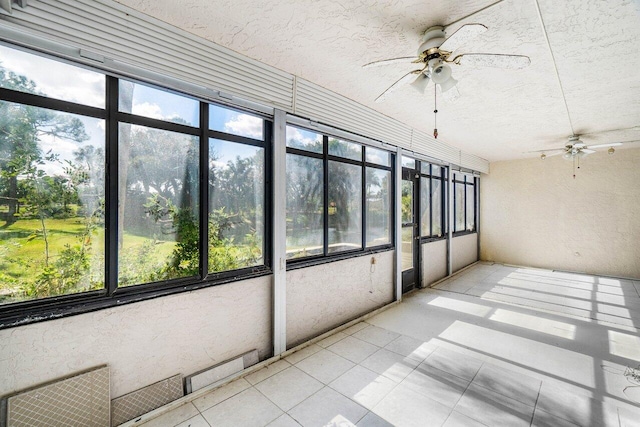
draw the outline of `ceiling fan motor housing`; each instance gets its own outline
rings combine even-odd
[[[445,36],[444,27],[440,26],[434,26],[426,30],[422,38],[422,41],[417,53],[418,56],[425,54],[426,57],[431,56],[431,58],[426,58],[427,60],[435,57],[439,56],[438,48],[445,40]],[[427,51],[432,50],[432,53]]]

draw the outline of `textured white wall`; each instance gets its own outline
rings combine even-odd
[[[431,242],[422,245],[422,287],[426,287],[441,279],[447,275],[447,245],[446,240],[439,240]]]
[[[477,239],[478,234],[476,233],[459,236],[453,238],[451,244],[452,270],[455,272],[478,260]],[[484,180],[481,186],[484,185]]]
[[[0,396],[101,364],[109,364],[111,372],[111,397],[114,398],[179,373],[190,374],[252,349],[258,349],[261,359],[271,354],[271,275],[121,306],[79,315],[0,331]]]
[[[367,256],[363,256],[287,272],[287,347],[290,348],[368,312],[393,301],[394,259],[394,250]],[[373,256],[377,260],[372,271],[371,260]]]
[[[483,176],[481,188],[481,259],[514,264],[608,275],[640,278],[640,148],[618,150],[614,155],[598,152],[587,157],[576,174],[576,178],[572,179],[572,163],[557,156],[542,161],[536,158],[492,163],[490,176]]]

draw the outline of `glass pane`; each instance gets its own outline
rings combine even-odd
[[[464,210],[465,206],[464,202],[465,196],[465,184],[455,182],[455,226],[454,231],[465,231],[465,212]]]
[[[362,248],[362,166],[343,163],[333,161],[329,161],[328,192],[328,221],[329,225],[328,236],[328,249],[329,253]]]
[[[328,142],[328,154],[354,160],[358,161],[362,161],[362,146],[358,144],[329,137]]]
[[[198,137],[123,123],[119,124],[119,189],[118,212],[119,237],[118,266],[118,286],[126,286],[184,277],[198,276],[199,272],[199,224],[198,219],[199,167]]]
[[[199,127],[199,103],[197,100],[145,85],[124,80],[119,80],[119,111],[180,124]]]
[[[105,75],[79,67],[19,50],[0,45],[0,87],[28,93],[43,95],[48,97],[100,108],[105,108]]]
[[[391,184],[391,172],[372,168],[366,168],[366,233],[367,247],[389,244],[391,241],[390,225],[391,211],[391,200],[389,188]]]
[[[413,226],[403,226],[401,235],[402,239],[402,271],[414,268],[413,261]]]
[[[415,169],[416,167],[416,160],[408,157],[402,156],[402,166],[406,168]]]
[[[286,146],[290,147],[318,153],[323,153],[323,135],[291,126],[287,126],[286,131]]]
[[[104,248],[105,124],[102,120],[0,101],[0,304],[75,293],[104,288]]]
[[[401,207],[402,223],[414,223],[413,204],[413,182],[408,180],[402,180],[401,187],[402,194],[401,195]]]
[[[323,160],[314,158],[291,154],[287,154],[286,162],[287,186],[286,217],[287,230],[286,235],[287,258],[296,258],[323,254],[323,226],[324,221],[323,184]]]
[[[432,222],[431,235],[439,237],[443,235],[442,216],[442,181],[438,179],[431,179],[432,207]]]
[[[421,173],[426,174],[430,174],[430,163],[422,161],[421,164],[420,169],[421,167]]]
[[[211,104],[209,106],[209,128],[212,130],[228,133],[236,135],[260,140],[264,140],[264,120],[259,117],[219,106]]]
[[[421,223],[421,236],[431,236],[430,225],[430,207],[429,203],[430,189],[430,178],[421,177],[421,194],[420,198],[421,218],[420,225]]]
[[[209,139],[209,165],[210,169],[208,235],[209,240],[208,267],[210,273],[219,272],[263,264],[264,232],[264,148],[215,139]]]
[[[475,228],[475,220],[474,216],[475,210],[475,185],[466,185],[467,201],[466,209],[467,213],[466,218],[466,229],[469,231],[473,231]]]
[[[370,147],[365,147],[366,158],[366,162],[367,162],[384,166],[391,166],[390,154],[389,152],[382,150]]]
[[[441,166],[431,165],[431,174],[432,176],[441,177]]]

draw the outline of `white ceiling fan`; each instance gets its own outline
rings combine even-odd
[[[563,155],[563,158],[570,160],[578,158],[582,158],[588,155],[596,152],[596,149],[609,147],[608,153],[612,155],[615,151],[614,147],[636,142],[640,142],[640,140],[635,140],[591,145],[587,146],[580,138],[578,135],[572,135],[568,140],[564,147],[555,148],[531,151],[528,153],[541,153],[540,158],[543,160],[550,156]]]
[[[470,40],[487,30],[486,26],[476,23],[464,25],[448,37],[446,29],[442,26],[431,27],[425,31],[417,52],[417,57],[402,57],[375,61],[362,66],[366,68],[401,63],[412,63],[417,64],[419,68],[405,74],[376,98],[374,102],[381,102],[389,95],[402,86],[410,84],[420,92],[424,92],[430,81],[440,86],[440,89],[444,92],[454,89],[458,81],[452,77],[451,63],[464,66],[483,66],[513,69],[524,68],[530,64],[529,57],[522,55],[483,53],[464,53],[453,56],[454,51]]]

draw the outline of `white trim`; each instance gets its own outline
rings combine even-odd
[[[402,219],[401,214],[402,180],[402,149],[398,148],[396,153],[395,164],[395,202],[394,206],[395,232],[395,248],[396,252],[395,263],[395,297],[396,301],[402,301]]]
[[[273,289],[273,338],[274,356],[286,352],[286,205],[286,141],[285,137],[286,129],[286,112],[276,109],[274,115],[273,160]]]

